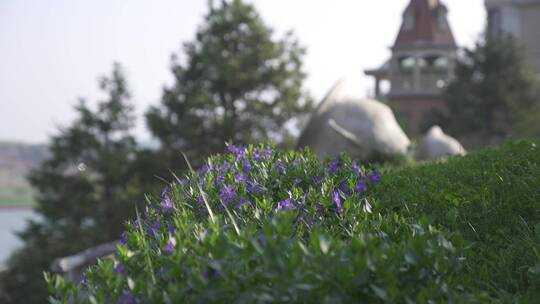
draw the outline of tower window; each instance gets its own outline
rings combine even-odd
[[[439,68],[447,68],[449,65],[449,59],[446,57],[438,57],[434,62],[434,67]]]
[[[412,69],[415,65],[415,58],[413,57],[401,57],[399,60],[399,67],[406,70],[408,69]]]
[[[500,34],[502,31],[502,17],[500,8],[490,8],[488,11],[488,33],[493,34]]]

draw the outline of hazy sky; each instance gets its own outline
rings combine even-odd
[[[207,0],[0,0],[0,140],[20,140],[28,142],[42,142],[60,126],[68,123],[75,117],[72,108],[78,97],[84,97],[93,102],[100,97],[96,80],[111,71],[112,63],[117,60],[124,66],[133,95],[133,101],[139,114],[137,136],[147,138],[142,114],[149,105],[158,103],[163,86],[171,81],[169,68],[171,54],[180,52],[182,42],[191,40],[206,11]],[[292,28],[302,44],[309,49],[304,64],[309,76],[306,85],[318,101],[334,83],[345,75],[353,76],[358,82],[359,93],[365,94],[372,84],[371,80],[361,76],[364,69],[379,66],[389,55],[388,47],[393,43],[400,25],[402,11],[410,0],[251,0],[267,23],[276,30],[277,35]],[[446,0],[451,25],[460,45],[471,45],[482,31],[485,23],[483,0]]]

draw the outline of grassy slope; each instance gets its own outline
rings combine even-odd
[[[540,283],[540,144],[523,141],[506,145],[494,150],[485,150],[462,157],[451,158],[447,163],[427,164],[401,169],[391,170],[385,174],[381,186],[376,188],[371,197],[382,210],[393,210],[414,218],[426,215],[433,224],[448,231],[461,234],[472,246],[466,258],[466,273],[463,277],[464,284],[488,292],[496,298],[505,299],[516,296],[522,300],[533,300],[533,296],[538,296],[538,287]]]

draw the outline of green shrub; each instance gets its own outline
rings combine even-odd
[[[462,157],[454,157],[443,163],[432,163],[385,170],[380,185],[378,173],[359,167],[345,156],[322,163],[309,152],[276,152],[262,146],[243,149],[230,146],[228,154],[214,157],[198,172],[177,180],[160,198],[154,198],[139,219],[130,223],[114,260],[106,260],[87,270],[85,282],[79,286],[68,284],[58,277],[48,277],[53,302],[98,303],[124,303],[231,302],[245,303],[286,302],[346,303],[356,302],[437,303],[534,303],[540,296],[540,150],[535,142],[520,141],[491,150],[485,150]]]
[[[225,303],[308,302],[342,303],[355,302],[399,302],[404,303],[455,302],[482,298],[468,295],[468,287],[458,280],[463,270],[464,248],[470,245],[457,233],[445,232],[430,224],[431,218],[420,213],[414,215],[401,211],[399,205],[386,206],[382,201],[374,202],[375,193],[386,192],[378,183],[380,174],[359,166],[345,156],[322,163],[310,152],[279,152],[263,146],[242,148],[229,146],[227,154],[211,157],[199,171],[180,178],[157,198],[151,198],[147,209],[136,220],[129,223],[117,251],[115,260],[105,260],[86,271],[83,283],[79,286],[68,284],[58,277],[48,277],[53,302],[98,303],[142,303],[221,302]]]
[[[417,166],[403,169],[391,170],[387,172],[380,186],[374,188],[369,194],[370,201],[383,215],[397,213],[411,221],[419,216],[426,215],[429,223],[444,231],[450,231],[463,237],[472,247],[466,253],[460,282],[472,290],[486,291],[495,298],[505,301],[537,302],[540,296],[540,148],[536,142],[520,141],[504,145],[496,149],[483,150],[464,157],[450,158],[447,162]]]

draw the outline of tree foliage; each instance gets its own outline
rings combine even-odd
[[[137,158],[135,141],[130,132],[134,122],[133,109],[129,102],[130,95],[120,67],[116,65],[110,78],[101,78],[100,87],[107,95],[107,99],[99,102],[95,111],[83,100],[75,107],[78,117],[69,127],[61,129],[58,135],[52,137],[50,143],[50,156],[38,169],[31,173],[29,180],[38,193],[36,213],[39,215],[38,219],[30,221],[27,227],[20,235],[25,245],[9,259],[7,271],[3,273],[0,282],[0,303],[44,303],[46,298],[46,285],[43,279],[43,271],[47,271],[55,258],[66,256],[96,245],[119,237],[127,217],[135,211],[134,202],[141,197],[142,189],[137,186],[137,172],[132,169]]]
[[[474,49],[465,49],[462,58],[458,60],[455,72],[455,78],[446,89],[444,95],[449,111],[444,124],[447,130],[454,135],[461,136],[475,135],[479,137],[503,139],[514,136],[528,136],[540,134],[540,126],[534,118],[540,116],[540,83],[538,78],[527,64],[521,46],[510,36],[487,36],[484,41],[477,43]]]
[[[147,114],[147,120],[150,130],[160,141],[165,154],[169,154],[174,161],[169,165],[171,169],[182,168],[183,161],[179,156],[179,151],[185,151],[191,160],[200,161],[203,156],[222,151],[226,141],[241,143],[259,142],[271,139],[278,141],[287,136],[286,123],[309,110],[311,106],[311,98],[301,89],[305,75],[302,70],[302,59],[304,51],[290,33],[281,39],[274,39],[272,31],[262,20],[252,5],[247,4],[240,0],[233,1],[221,1],[216,5],[211,2],[204,24],[198,29],[194,41],[184,44],[185,58],[173,56],[172,69],[174,84],[164,90],[161,105],[150,109]]]

